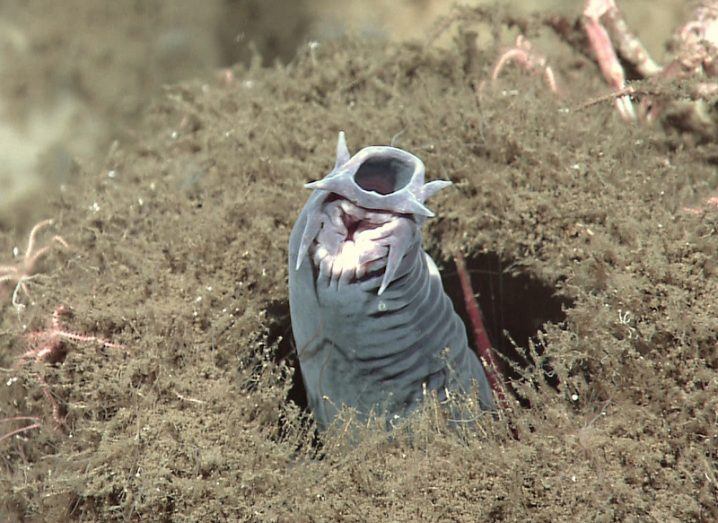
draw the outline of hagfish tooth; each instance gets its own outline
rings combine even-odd
[[[494,409],[492,394],[482,364],[468,345],[465,327],[444,291],[436,264],[422,248],[421,227],[433,214],[425,205],[425,200],[452,182],[440,181],[424,182],[425,169],[422,160],[403,150],[387,146],[368,146],[350,158],[343,132],[339,134],[335,166],[326,177],[305,186],[314,190],[291,231],[289,246],[289,295],[292,327],[308,401],[320,429],[328,427],[343,407],[351,407],[362,421],[373,414],[383,416],[389,429],[419,406],[427,392],[435,393],[441,402],[453,393],[467,394],[476,393],[483,409]]]

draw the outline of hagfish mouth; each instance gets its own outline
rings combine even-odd
[[[425,219],[434,215],[424,204],[425,200],[452,182],[434,181],[424,184],[424,163],[409,152],[386,146],[366,147],[350,158],[343,133],[340,133],[337,148],[337,159],[333,170],[324,178],[304,186],[316,190],[303,210],[305,223],[296,255],[295,270],[299,270],[307,254],[319,270],[318,283],[346,283],[383,269],[385,273],[377,293],[382,294],[391,282],[403,257],[419,235],[419,230]]]

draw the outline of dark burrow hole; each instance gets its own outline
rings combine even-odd
[[[518,380],[524,378],[518,370],[540,364],[546,382],[553,387],[558,387],[558,379],[552,369],[550,359],[543,357],[544,349],[535,337],[546,323],[560,324],[566,320],[565,310],[573,305],[569,299],[555,295],[555,289],[528,274],[509,270],[512,264],[503,260],[496,253],[485,253],[466,258],[465,262],[477,301],[483,316],[484,326],[499,357],[495,359],[500,371],[506,378]],[[444,288],[451,299],[457,312],[467,327],[467,336],[471,347],[475,349],[471,323],[465,307],[464,298],[456,265],[453,260],[448,260],[441,271]],[[529,352],[530,341],[534,344],[536,354],[541,361],[536,362]],[[519,397],[525,407],[529,403]]]
[[[484,318],[484,323],[495,349],[502,356],[496,359],[504,376],[514,379],[521,379],[521,375],[506,360],[521,368],[536,364],[528,352],[529,343],[545,323],[562,323],[565,319],[565,309],[571,306],[570,300],[555,295],[554,290],[530,275],[506,271],[511,266],[494,253],[487,253],[473,256],[464,260]],[[307,409],[308,404],[292,336],[288,301],[280,301],[272,303],[267,310],[270,327],[268,337],[268,344],[278,344],[273,360],[278,364],[285,363],[294,370],[292,384],[286,399],[294,403],[302,409]],[[457,270],[453,260],[443,264],[442,277],[445,290],[451,299],[457,312],[467,326],[467,336],[473,349],[474,342]],[[555,387],[559,384],[550,367],[550,360],[542,358],[541,364],[546,382]],[[542,347],[536,342],[537,355],[542,356]]]

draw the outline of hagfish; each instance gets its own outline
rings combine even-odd
[[[424,183],[425,167],[420,158],[400,149],[387,146],[368,146],[350,158],[343,131],[339,135],[335,166],[325,178],[304,186],[314,190],[293,227],[289,243],[289,292],[292,329],[309,405],[321,430],[329,426],[343,407],[352,408],[361,421],[372,415],[382,416],[389,429],[419,406],[427,393],[435,393],[442,402],[454,393],[476,394],[483,409],[494,409],[492,394],[481,362],[468,345],[465,327],[444,291],[438,270],[432,258],[422,249],[421,227],[433,214],[425,205],[425,200],[452,182],[438,181]]]

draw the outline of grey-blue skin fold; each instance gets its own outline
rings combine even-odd
[[[423,205],[426,199],[451,182],[435,181],[424,185],[424,165],[419,159],[405,151],[391,147],[366,147],[350,158],[343,133],[339,133],[336,165],[326,178],[307,185],[314,190],[294,226],[289,240],[289,291],[292,328],[309,405],[321,430],[329,426],[343,407],[354,409],[360,421],[374,414],[384,418],[388,429],[419,406],[426,394],[435,393],[441,402],[454,394],[476,395],[483,409],[494,409],[492,393],[480,361],[468,345],[465,327],[445,293],[434,261],[422,250],[421,225],[434,214]]]

